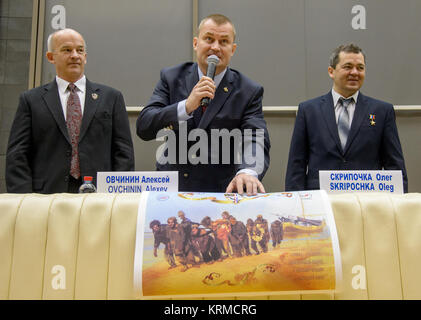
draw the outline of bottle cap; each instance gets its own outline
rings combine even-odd
[[[84,181],[92,181],[93,179],[93,177],[91,176],[84,176]]]

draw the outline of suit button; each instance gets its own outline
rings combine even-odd
[[[67,176],[65,176],[64,179],[65,182],[68,182],[69,181],[69,177]]]
[[[347,162],[346,159],[342,159],[343,163],[346,163]]]
[[[70,157],[72,153],[71,149],[70,151],[69,149],[66,153],[67,156]]]
[[[188,173],[184,173],[184,177],[186,178],[190,175]]]

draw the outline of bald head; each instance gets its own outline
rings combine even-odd
[[[82,39],[84,43],[85,50],[86,52],[86,44],[81,34],[75,30],[70,28],[65,28],[67,29],[63,29],[53,32],[55,33],[50,34],[47,41],[47,49],[49,52],[53,52],[56,48],[56,39],[62,35],[71,34],[77,35]]]

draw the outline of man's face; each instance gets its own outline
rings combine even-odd
[[[328,69],[329,75],[333,80],[333,86],[334,90],[346,98],[352,95],[362,87],[365,77],[365,64],[364,57],[362,53],[352,53],[340,52],[339,57],[339,61],[335,68],[329,67]]]
[[[224,213],[223,211],[221,215],[223,219],[229,219],[230,214],[229,213],[224,211]]]
[[[174,228],[176,224],[176,223],[175,219],[168,219],[167,221],[168,225],[170,228]]]
[[[86,63],[86,59],[87,55],[85,49],[85,42],[80,34],[72,30],[64,30],[54,36],[52,52],[47,52],[47,57],[50,63],[55,65],[57,75],[63,79],[70,82],[74,82],[80,79],[84,73],[84,67]]]
[[[216,55],[220,60],[216,68],[216,74],[218,74],[227,67],[235,51],[237,46],[234,42],[234,38],[233,27],[229,22],[218,26],[213,20],[209,19],[204,22],[199,32],[198,37],[194,37],[193,42],[193,47],[196,52],[198,64],[202,72],[206,75],[207,67],[208,66],[207,61],[208,56],[212,55]]]

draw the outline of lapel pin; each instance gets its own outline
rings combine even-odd
[[[92,97],[95,101],[98,97],[98,94],[94,93],[92,93]]]
[[[371,114],[369,115],[370,123],[373,127],[375,124],[375,120],[374,122],[375,119],[375,115],[373,114]]]
[[[228,92],[228,88],[226,87],[225,86],[223,90],[225,91],[223,92]]]

